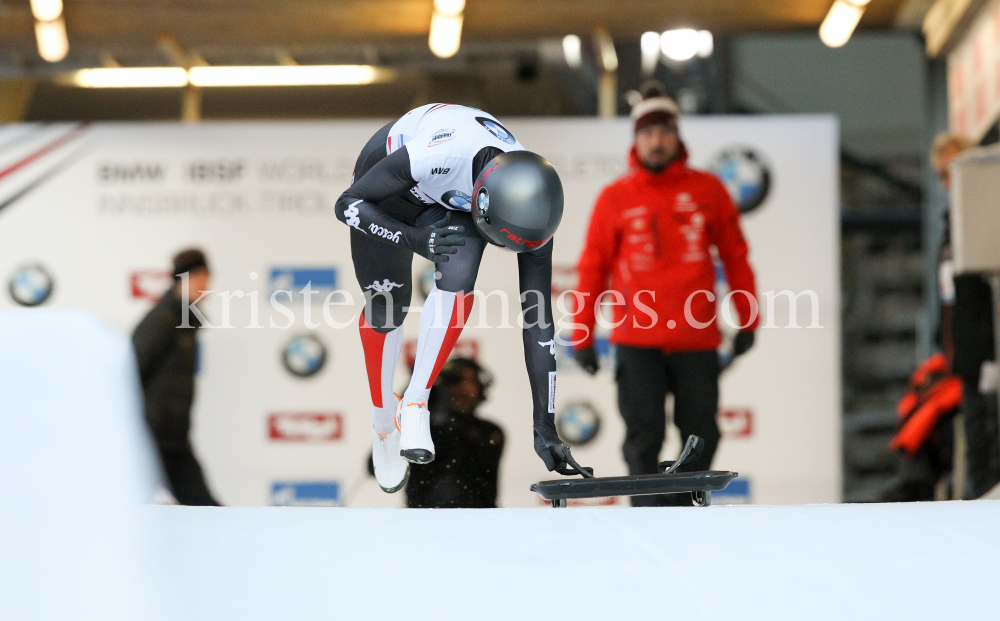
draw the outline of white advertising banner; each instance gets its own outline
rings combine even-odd
[[[0,304],[87,308],[121,331],[130,332],[170,282],[169,261],[174,252],[196,245],[208,253],[215,293],[203,305],[212,327],[201,330],[193,440],[215,494],[227,505],[403,506],[403,494],[384,495],[367,472],[370,398],[356,322],[363,296],[352,269],[347,228],[335,219],[334,202],[349,183],[357,152],[384,121],[334,121],[298,123],[10,125],[0,129]],[[680,129],[695,167],[716,170],[745,207],[743,222],[760,293],[762,320],[755,347],[722,375],[720,423],[725,435],[712,467],[741,473],[717,502],[777,503],[838,502],[841,496],[838,169],[836,120],[822,116],[685,118]],[[507,435],[500,482],[500,506],[541,506],[528,485],[551,477],[532,449],[530,396],[521,343],[515,255],[492,247],[486,251],[476,288],[484,293],[503,292],[512,303],[506,328],[499,293],[489,298],[482,317],[476,308],[454,354],[477,358],[496,379],[481,415],[501,425]],[[524,146],[551,159],[567,192],[565,216],[555,242],[554,290],[572,289],[590,211],[600,190],[624,172],[632,133],[628,120],[567,119],[503,119]],[[576,366],[567,347],[558,347],[557,418],[579,461],[606,477],[626,473],[621,451],[624,429],[617,411],[611,351],[601,339],[602,371],[592,378]],[[433,276],[428,261],[414,258],[415,291],[396,388],[405,387],[422,296]],[[660,458],[672,460],[680,446],[674,432]],[[570,323],[557,306],[556,322]]]
[[[981,9],[964,38],[948,56],[948,101],[950,130],[979,141],[1000,115],[1000,0],[994,0]]]

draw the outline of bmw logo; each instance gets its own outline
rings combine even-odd
[[[12,277],[9,283],[8,289],[12,299],[19,305],[30,307],[41,305],[50,298],[54,288],[53,278],[45,268],[38,264],[33,264],[19,268]]]
[[[448,206],[450,206],[467,212],[471,210],[472,200],[470,196],[458,190],[450,190],[443,195],[442,194],[441,202]]]
[[[772,182],[770,168],[765,159],[752,149],[747,147],[731,147],[718,154],[709,168],[721,179],[741,213],[748,213],[758,208],[768,196]]]
[[[481,117],[476,117],[476,120],[488,131],[498,139],[508,144],[515,144],[516,141],[512,134],[503,126],[499,122],[492,119]]]
[[[489,207],[489,195],[487,190],[484,188],[482,188],[477,196],[477,207],[480,215],[485,216],[487,215]]]
[[[600,416],[594,406],[588,402],[581,401],[568,403],[555,415],[555,421],[558,434],[562,440],[573,446],[580,446],[590,443],[597,435],[600,428]]]
[[[327,347],[315,336],[310,334],[294,336],[284,348],[282,359],[286,369],[295,376],[304,378],[316,375],[325,365],[327,358]]]

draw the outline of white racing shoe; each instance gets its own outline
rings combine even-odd
[[[373,427],[373,451],[372,456],[376,479],[381,488],[388,493],[394,493],[404,487],[408,478],[410,465],[400,454],[400,433],[397,428],[387,436],[382,436],[375,432]]]
[[[411,463],[424,464],[432,462],[435,458],[434,447],[430,432],[430,415],[426,402],[410,402],[403,406],[404,401],[400,401],[396,415],[396,427],[400,429],[399,452],[403,459]]]

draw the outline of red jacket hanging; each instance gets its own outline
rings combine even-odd
[[[716,349],[722,339],[715,320],[717,301],[711,301],[704,292],[714,292],[716,276],[710,247],[716,247],[731,290],[744,290],[756,300],[755,277],[747,260],[748,248],[740,228],[738,212],[723,184],[716,176],[687,167],[687,150],[681,145],[678,157],[658,174],[640,166],[634,147],[630,155],[630,172],[602,190],[591,216],[585,247],[578,266],[578,291],[587,295],[583,309],[576,314],[575,322],[586,328],[587,336],[579,325],[574,337],[577,349],[592,345],[595,320],[594,301],[607,289],[622,293],[625,305],[615,307],[615,322],[625,319],[610,336],[613,343],[642,347],[656,347],[668,352]],[[759,314],[751,312],[751,302],[745,294],[735,294],[732,299],[744,331],[757,328]],[[687,304],[691,320],[684,316]],[[612,301],[609,294],[603,301]]]
[[[890,449],[898,451],[903,451],[912,457],[924,444],[942,418],[957,413],[962,398],[962,383],[959,377],[951,374],[944,355],[937,353],[921,364],[911,377],[908,390],[897,406],[899,427],[897,435],[890,441]]]

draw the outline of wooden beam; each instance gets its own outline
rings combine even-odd
[[[935,57],[950,52],[961,39],[977,16],[980,10],[990,0],[937,0],[926,15],[923,24],[923,30],[926,42],[926,49],[928,56]]]

